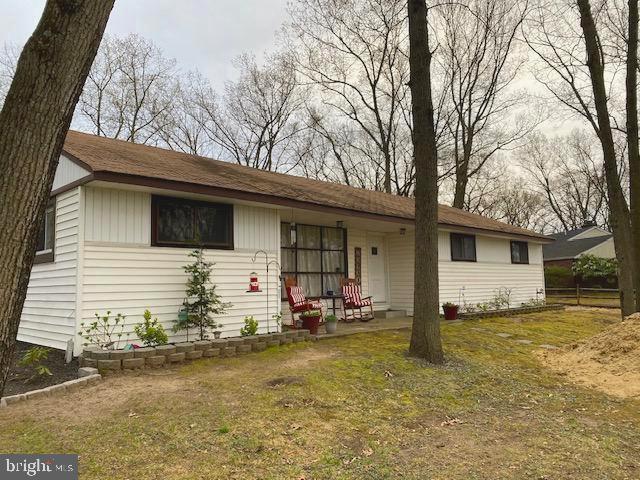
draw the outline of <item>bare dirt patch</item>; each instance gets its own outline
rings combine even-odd
[[[541,352],[539,354],[543,361],[553,369],[568,376],[571,380],[597,389],[606,393],[626,398],[640,398],[640,314],[634,314],[623,321],[610,326],[600,333],[579,343],[568,346],[561,350]]]

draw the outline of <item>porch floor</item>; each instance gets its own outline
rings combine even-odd
[[[376,331],[393,330],[410,328],[412,323],[412,317],[402,316],[404,317],[384,318],[375,318],[368,322],[362,322],[358,321],[350,323],[340,321],[337,326],[337,331],[333,334],[326,334],[323,325],[319,329],[319,333],[314,337],[317,339],[333,338],[368,332]]]

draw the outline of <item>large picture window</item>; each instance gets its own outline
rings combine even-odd
[[[180,247],[202,247],[222,249],[233,249],[233,205],[204,202],[170,197],[154,196],[152,200],[152,245]]]
[[[33,263],[39,263],[54,262],[55,232],[55,225],[56,203],[54,198],[48,203],[42,225],[38,233],[36,244],[36,255]]]
[[[514,264],[528,264],[529,260],[528,243],[520,241],[511,241],[511,262]]]
[[[474,235],[470,235],[455,233],[450,233],[451,251],[451,257],[452,261],[463,261],[476,262],[476,239]]]
[[[347,276],[346,257],[346,230],[341,228],[326,227],[286,223],[281,223],[281,259],[283,279],[294,277],[299,285],[304,289],[306,295],[310,297],[326,296],[328,291],[340,293],[340,279]],[[283,286],[283,298],[286,298],[286,291]]]

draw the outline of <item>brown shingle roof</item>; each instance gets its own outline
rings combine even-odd
[[[301,208],[310,207],[316,209],[337,209],[350,212],[354,215],[362,215],[411,224],[414,219],[414,199],[295,176],[269,172],[225,162],[169,150],[91,135],[69,130],[64,146],[64,152],[93,173],[93,179],[153,186],[172,189],[242,198],[277,204],[295,204]],[[549,240],[543,235],[447,206],[439,205],[439,224],[444,225],[493,231],[512,235]]]

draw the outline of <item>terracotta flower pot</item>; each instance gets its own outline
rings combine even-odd
[[[443,306],[444,316],[445,320],[456,320],[459,307],[460,306],[454,305],[446,305],[448,306]]]
[[[321,316],[317,314],[317,316],[301,316],[302,321],[302,325],[304,329],[309,329],[310,333],[314,335],[318,334],[318,330]]]

